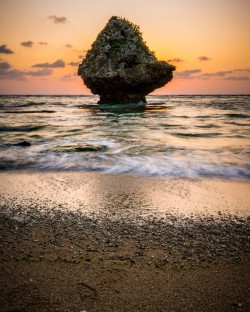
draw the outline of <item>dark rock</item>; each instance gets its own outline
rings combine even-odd
[[[86,145],[82,145],[84,146],[68,147],[56,149],[51,150],[54,152],[72,153],[79,152],[100,152],[108,150],[106,146],[102,146]]]
[[[16,144],[16,146],[20,146],[25,147],[31,146],[31,143],[27,141],[23,141],[21,142]]]
[[[87,145],[85,146],[81,146],[74,148],[74,152],[93,152],[104,151],[108,148],[105,146],[97,146]]]
[[[172,80],[175,67],[163,61],[158,61],[154,54],[154,52],[150,51],[143,39],[139,27],[124,19],[117,17],[112,17],[108,22],[104,29],[98,35],[96,41],[92,44],[92,48],[87,53],[85,58],[79,66],[78,70],[78,74],[83,80],[86,86],[91,89],[92,93],[100,96],[99,104],[133,103],[146,102],[145,96],[158,88],[162,87],[167,83]]]

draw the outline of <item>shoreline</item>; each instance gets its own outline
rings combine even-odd
[[[232,181],[175,179],[171,180],[125,176],[115,176],[74,172],[34,173],[6,172],[0,174],[0,179],[5,182],[0,188],[1,200],[0,229],[1,233],[1,293],[2,311],[163,311],[247,311],[250,300],[249,293],[250,281],[249,262],[250,245],[249,191],[249,183]],[[213,207],[212,213],[208,213],[209,207]],[[185,213],[180,213],[181,207],[185,209]]]
[[[121,216],[121,214],[132,218],[152,216],[159,218],[169,214],[184,217],[228,215],[236,215],[242,217],[250,217],[250,182],[243,180],[229,180],[213,178],[196,179],[180,178],[146,177],[122,174],[108,174],[100,172],[82,171],[0,171],[0,181],[4,181],[0,184],[0,204],[17,205],[31,209],[39,204],[41,208],[45,206],[47,210],[58,208],[64,211],[80,211],[87,215],[99,217],[103,214]]]

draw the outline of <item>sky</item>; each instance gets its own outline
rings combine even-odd
[[[76,75],[78,66],[98,34],[104,27],[111,16],[121,16],[140,26],[144,39],[151,50],[155,51],[158,59],[166,61],[176,66],[173,80],[162,88],[155,90],[153,94],[250,94],[250,0],[125,0],[26,0],[0,0],[0,94],[91,94],[90,90],[84,86],[81,78]]]

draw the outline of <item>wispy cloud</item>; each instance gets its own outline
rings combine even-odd
[[[59,59],[58,60],[52,63],[47,63],[49,62],[44,63],[40,63],[32,65],[32,67],[41,68],[64,68],[65,66],[65,62],[63,60]]]
[[[30,41],[25,41],[20,43],[23,47],[27,47],[28,48],[33,47],[34,43],[35,42],[28,40]]]
[[[2,71],[7,70],[11,68],[11,66],[8,62],[2,61],[0,63],[0,70],[4,70]]]
[[[201,69],[189,69],[181,71],[178,71],[174,72],[174,77],[177,79],[200,79],[200,80],[217,79],[232,81],[249,81],[250,79],[250,70],[249,68],[245,68],[239,69],[240,68],[236,69],[220,71],[205,73],[207,72],[203,73]],[[243,76],[239,76],[239,73],[243,74],[241,75]]]
[[[79,53],[87,53],[89,51],[87,50],[79,50],[75,49],[72,51]]]
[[[250,72],[250,68],[247,68],[243,69],[235,69],[232,71],[237,72]]]
[[[68,22],[69,22],[67,18],[63,16],[59,17],[55,15],[52,15],[47,18],[51,20],[56,24],[64,24]]]
[[[48,45],[48,42],[41,42],[41,41],[37,44],[44,46]]]
[[[178,72],[178,71],[174,73],[174,75],[176,78],[187,79],[193,79],[197,77],[192,75],[197,74],[201,72],[203,70],[199,69],[189,69],[191,70],[186,70]]]
[[[66,80],[73,78],[72,77],[72,75],[70,74],[65,74],[67,75],[63,75],[61,78],[61,79]]]
[[[205,77],[223,77],[228,74],[230,74],[234,71],[217,71],[219,72],[208,73],[204,73],[200,76]]]
[[[70,44],[65,44],[65,47],[68,48],[72,48],[74,47]]]
[[[71,62],[66,65],[74,66],[78,66],[79,64],[79,62]]]
[[[6,46],[8,45],[2,44],[4,45],[0,45],[0,53],[7,54],[13,54],[14,52],[10,49]]]
[[[52,74],[53,72],[54,71],[48,68],[43,68],[43,69],[35,71],[31,71],[25,72],[25,75],[38,76],[47,76]]]
[[[9,80],[19,80],[23,81],[27,79],[26,78],[24,72],[19,70],[13,69],[9,69],[11,70],[7,70],[3,72],[0,69],[0,79]]]
[[[74,80],[77,76],[76,72],[75,74],[66,74],[61,77],[61,80],[65,81]]]
[[[175,63],[179,62],[183,62],[183,59],[179,58],[175,58],[167,60],[167,62],[177,62]]]
[[[17,70],[12,68],[11,64],[10,64],[7,62],[0,62],[0,79],[13,80],[26,80],[25,76],[23,71]]]
[[[246,76],[229,76],[222,79],[224,80],[239,81],[249,81],[250,79],[250,77]]]
[[[200,61],[207,61],[212,60],[212,58],[205,56],[199,56],[198,59]]]
[[[25,76],[47,76],[52,74],[54,72],[50,69],[44,68],[44,69],[33,71],[23,71],[12,68],[11,64],[10,64],[7,62],[0,62],[0,79],[11,80],[19,80],[23,81],[27,79],[26,78]]]

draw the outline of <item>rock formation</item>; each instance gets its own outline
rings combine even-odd
[[[100,33],[78,68],[78,74],[83,80],[85,85],[91,90],[93,94],[98,94],[100,98],[99,104],[132,103],[146,102],[145,96],[158,88],[162,87],[167,83],[172,80],[175,67],[163,61],[158,61],[154,54],[154,52],[150,51],[143,39],[139,27],[133,24],[125,19],[117,17],[111,17],[104,29]]]

